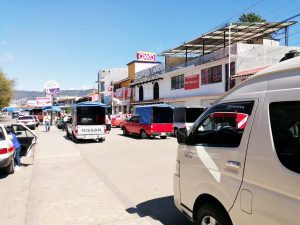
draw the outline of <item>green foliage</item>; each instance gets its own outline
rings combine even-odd
[[[13,96],[13,91],[14,83],[16,83],[12,80],[9,80],[4,73],[0,70],[0,108],[2,108],[8,106]]]
[[[266,22],[266,20],[264,19],[259,15],[255,13],[249,12],[250,13],[245,13],[240,16],[238,21],[241,22],[255,23],[258,22]]]

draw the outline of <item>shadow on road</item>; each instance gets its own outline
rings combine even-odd
[[[0,171],[0,179],[2,179],[6,178],[9,174],[4,173],[3,171]]]
[[[118,134],[119,136],[123,136],[124,137],[133,139],[138,140],[166,140],[164,139],[160,139],[162,138],[155,136],[157,137],[150,137],[143,139],[141,139],[138,135],[130,134],[126,135],[122,134]],[[169,138],[168,136],[167,139]]]
[[[136,206],[136,208],[130,208],[126,209],[127,212],[131,214],[137,213],[140,217],[143,217],[149,216],[152,218],[161,222],[162,224],[167,225],[193,225],[193,223],[188,220],[185,216],[181,214],[179,210],[175,207],[173,199],[173,196],[168,196],[166,197],[165,197],[154,199],[144,202],[141,203]]]

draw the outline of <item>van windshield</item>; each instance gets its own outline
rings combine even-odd
[[[203,108],[187,108],[186,111],[186,122],[189,123],[194,123],[197,119],[202,113],[204,111]]]
[[[153,123],[173,123],[173,109],[168,107],[153,107]]]
[[[105,124],[105,109],[104,107],[90,106],[80,106],[82,107],[77,107],[77,124],[80,125],[101,125]]]

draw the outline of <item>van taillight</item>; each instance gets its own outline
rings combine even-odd
[[[79,127],[75,126],[75,134],[78,135],[78,128]]]

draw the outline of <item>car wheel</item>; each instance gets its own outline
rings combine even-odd
[[[147,134],[146,134],[145,130],[141,130],[140,133],[140,138],[143,139],[147,138]]]
[[[13,158],[10,164],[4,169],[6,174],[13,174],[14,173],[15,163],[14,158]]]
[[[36,126],[33,126],[32,129],[35,130],[36,128]]]
[[[227,212],[222,208],[217,205],[214,205],[210,203],[206,204],[204,204],[198,211],[196,223],[196,225],[232,225],[231,219],[230,218]]]
[[[128,135],[128,133],[125,127],[123,127],[122,130],[123,130],[123,134],[124,136]]]

